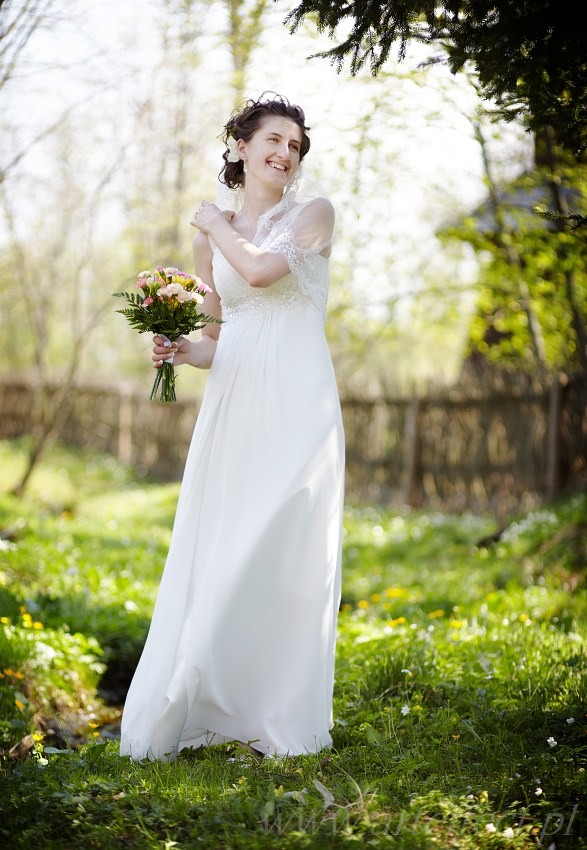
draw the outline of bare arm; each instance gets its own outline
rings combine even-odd
[[[174,365],[178,366],[186,363],[198,368],[209,369],[213,361],[221,326],[217,324],[208,324],[201,330],[201,340],[193,342],[183,336],[174,342],[170,348],[164,346],[162,338],[158,336],[154,337],[153,353],[152,357],[155,368],[160,368],[165,359],[173,352],[174,358]],[[212,273],[212,250],[207,236],[203,233],[197,233],[193,239],[193,255],[196,272],[201,279],[209,286],[212,291],[205,295],[202,307],[203,312],[215,318],[221,318],[221,309],[220,300],[215,290]]]
[[[289,268],[286,260],[282,255],[263,251],[248,241],[233,228],[228,219],[214,204],[206,203],[195,215],[190,223],[195,226],[203,233],[209,233],[221,250],[225,258],[230,264],[247,282],[252,287],[267,287],[288,274]]]

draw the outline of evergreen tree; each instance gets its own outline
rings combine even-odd
[[[502,115],[510,120],[524,114],[531,129],[553,126],[560,144],[576,152],[587,149],[587,54],[583,37],[587,29],[587,5],[566,0],[390,0],[358,0],[352,3],[333,0],[302,0],[285,18],[294,31],[307,16],[315,17],[319,31],[328,31],[333,39],[339,23],[350,24],[350,32],[331,49],[321,54],[340,67],[348,59],[353,75],[367,62],[375,75],[388,58],[393,47],[397,46],[398,58],[403,59],[409,41],[436,44],[445,51],[452,71],[457,72],[470,62],[477,72],[484,96],[495,101]]]

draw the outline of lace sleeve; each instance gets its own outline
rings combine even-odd
[[[267,240],[265,249],[272,253],[279,253],[283,255],[291,272],[296,276],[300,288],[316,305],[325,315],[328,292],[328,260],[330,253],[334,223],[334,210],[331,203],[323,198],[318,198],[293,210],[284,220],[281,226],[276,226]]]

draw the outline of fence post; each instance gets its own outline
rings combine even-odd
[[[553,379],[549,391],[548,426],[547,435],[546,480],[545,495],[547,501],[552,501],[558,493],[560,484],[560,427],[562,400],[562,375],[556,375]]]
[[[130,465],[132,462],[133,447],[132,432],[132,392],[126,387],[121,387],[118,391],[119,404],[118,431],[118,444],[117,448],[118,460],[122,465]]]
[[[421,445],[419,429],[420,411],[421,403],[419,398],[413,398],[407,409],[404,430],[404,444],[405,448],[403,485],[402,490],[402,499],[405,504],[415,507],[420,506],[421,500],[418,484],[420,461]]]

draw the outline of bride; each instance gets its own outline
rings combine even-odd
[[[331,203],[320,196],[307,201],[299,191],[300,164],[311,147],[303,111],[278,95],[250,102],[225,124],[225,149],[220,179],[233,199],[230,211],[205,200],[194,215],[193,253],[197,273],[212,290],[202,306],[205,313],[222,319],[222,325],[208,325],[197,342],[182,338],[170,347],[175,364],[211,368],[185,468],[170,547],[145,648],[128,693],[122,720],[121,755],[170,759],[181,749],[236,740],[265,755],[312,754],[331,744],[335,636],[340,587],[344,449],[340,404],[324,330],[334,213]],[[171,354],[161,337],[154,337],[153,358],[156,368]]]

